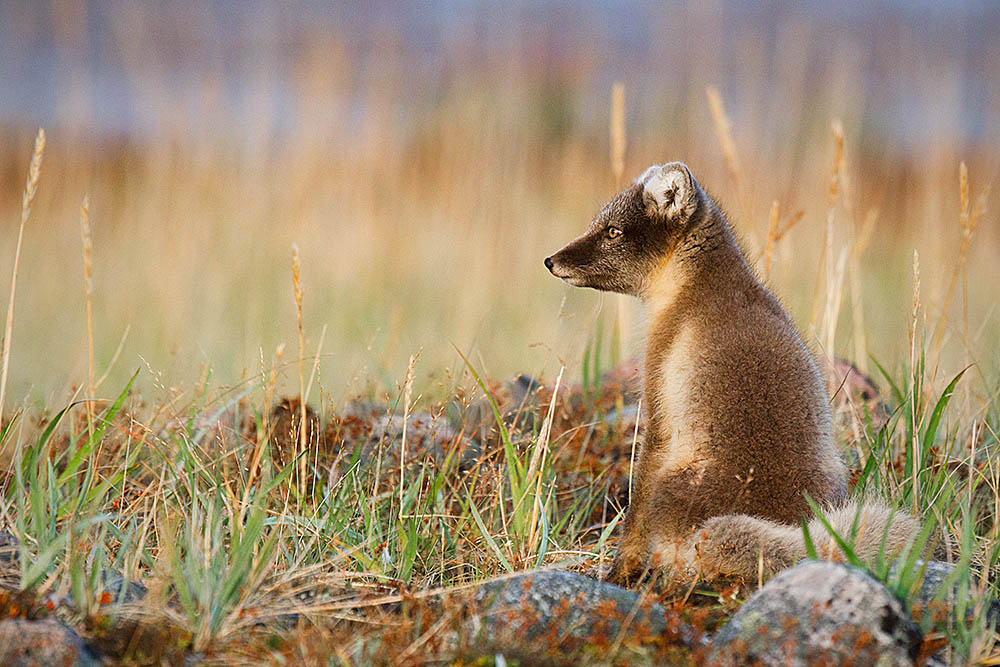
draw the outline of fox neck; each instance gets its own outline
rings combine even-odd
[[[724,281],[740,278],[751,273],[739,248],[729,225],[720,210],[713,206],[692,227],[657,263],[649,273],[638,295],[644,305],[651,325],[673,307],[677,301],[693,289],[719,289]]]

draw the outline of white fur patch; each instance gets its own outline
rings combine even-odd
[[[658,165],[653,165],[646,169],[643,173],[636,181],[636,183],[644,185],[650,178],[653,174],[658,172],[658,171],[662,170],[662,166]]]
[[[662,423],[663,432],[659,434],[662,442],[667,444],[657,457],[656,466],[662,473],[704,465],[707,461],[700,447],[701,436],[695,422],[688,413],[689,409],[688,397],[691,387],[695,364],[694,355],[695,336],[693,327],[687,326],[679,332],[661,367],[662,386],[656,388],[658,405],[661,413],[665,418]]]
[[[644,198],[650,213],[669,218],[674,218],[683,213],[691,213],[690,205],[693,200],[690,184],[694,183],[689,171],[683,163],[675,162],[662,165],[655,165],[648,168],[637,181],[644,186]]]

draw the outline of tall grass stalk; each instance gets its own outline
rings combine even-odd
[[[755,230],[752,215],[747,207],[743,190],[742,173],[739,157],[732,131],[732,126],[729,118],[726,113],[721,94],[715,86],[707,86],[705,92],[714,126],[716,135],[722,150],[728,175],[731,179],[744,225],[750,230]]]
[[[625,87],[623,82],[615,82],[612,87],[610,121],[610,161],[615,190],[621,190],[624,186],[625,159],[626,147],[625,94]]]
[[[825,279],[828,287],[832,281],[833,261],[833,222],[840,178],[841,163],[843,156],[843,132],[838,120],[832,124],[832,132],[834,140],[834,155],[833,164],[829,179],[826,215],[822,247],[820,252],[813,292],[812,307],[809,323],[809,339],[815,338],[822,306],[822,302],[820,298],[821,288]],[[829,355],[833,350],[826,350]]]
[[[399,495],[399,517],[401,521],[404,517],[404,497],[406,462],[406,456],[408,423],[410,416],[414,367],[416,359],[416,355],[411,355],[408,365],[404,382],[404,404],[402,433],[400,447]]]
[[[2,341],[2,369],[0,369],[0,422],[4,413],[5,398],[11,351],[15,301],[18,271],[20,260],[24,229],[37,191],[43,154],[45,146],[45,134],[44,129],[40,128],[36,137],[25,186],[22,196],[21,205],[21,213],[11,277],[11,283],[5,329]]]
[[[630,455],[628,477],[628,499],[630,507],[632,500],[632,487],[634,466],[636,451],[637,439],[639,426],[641,422],[641,415],[642,399],[637,400],[636,415],[636,421],[630,449]]]
[[[918,320],[920,309],[920,279],[919,256],[916,248],[913,253],[913,268],[912,309],[908,327],[909,345],[910,352],[909,359],[909,367],[911,371],[910,384],[910,434],[912,459],[913,511],[916,515],[918,511],[918,499],[920,491],[919,487],[921,463],[920,449],[918,445],[918,432],[917,428],[919,407],[922,394],[923,366],[924,360],[922,356],[923,348],[920,346],[921,358],[918,360]]]
[[[271,426],[269,422],[270,410],[265,409],[261,416],[254,447],[252,451],[248,466],[248,475],[241,507],[246,509],[249,499],[250,491],[259,473],[260,468],[271,433]],[[285,344],[279,344],[275,352],[275,358],[271,368],[270,377],[264,383],[266,387],[265,394],[265,406],[273,405],[277,379],[277,375]],[[262,375],[264,372],[264,367],[262,362]]]
[[[772,203],[769,215],[768,233],[764,253],[764,265],[763,278],[765,282],[769,281],[771,272],[772,255],[778,238],[779,202],[776,198]]]
[[[298,481],[299,496],[304,495],[306,480],[306,465],[308,458],[305,454],[308,446],[308,427],[305,382],[304,373],[304,360],[305,348],[302,309],[303,291],[301,283],[299,250],[297,244],[292,243],[292,275],[296,310],[298,342],[299,410],[299,424],[297,445],[294,449],[295,455],[304,454],[299,460]]]
[[[86,410],[89,428],[93,430],[93,402],[96,398],[96,391],[94,357],[93,317],[92,298],[92,245],[91,230],[89,220],[89,197],[85,195],[81,205],[80,218],[84,268],[84,278],[86,305],[88,357],[88,400],[86,404]]]
[[[869,245],[878,215],[877,209],[872,209],[866,214],[864,222],[860,230],[856,232],[855,237],[851,245],[849,269],[854,348],[854,362],[863,374],[868,374],[868,351],[861,280],[861,260]]]
[[[798,210],[792,214],[782,223],[779,217],[780,207],[779,202],[776,198],[772,203],[769,215],[768,233],[764,251],[764,270],[763,277],[766,282],[770,280],[773,254],[778,244],[784,237],[804,216],[804,211]]]
[[[626,130],[625,103],[625,86],[623,82],[615,82],[612,87],[610,115],[610,162],[615,191],[623,190],[625,184]],[[632,330],[632,313],[634,306],[632,298],[626,295],[616,295],[617,317],[615,336],[619,358],[627,358],[629,341]]]
[[[968,308],[968,254],[971,243],[980,215],[985,209],[988,191],[982,194],[973,209],[970,202],[971,199],[967,166],[964,161],[959,163],[959,225],[961,233],[961,240],[957,260],[953,267],[942,302],[941,315],[935,328],[932,347],[932,358],[938,358],[947,327],[947,320],[953,294],[957,282],[961,277],[963,302],[962,313],[962,333],[966,350],[972,349],[969,333]]]

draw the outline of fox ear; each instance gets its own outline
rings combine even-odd
[[[680,162],[672,162],[662,165],[655,165],[648,168],[638,180],[643,187],[643,199],[647,212],[650,216],[672,220],[686,220],[696,210],[701,189],[693,177],[687,166]]]

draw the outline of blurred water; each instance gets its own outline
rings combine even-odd
[[[371,89],[382,83],[395,89],[393,116],[401,125],[416,123],[441,90],[458,79],[498,73],[510,67],[569,92],[577,124],[603,125],[607,91],[612,80],[623,78],[629,83],[630,105],[640,106],[698,79],[712,80],[732,104],[740,105],[741,89],[753,85],[773,95],[787,95],[786,59],[802,59],[809,86],[841,76],[857,81],[867,123],[905,148],[948,135],[959,144],[981,141],[998,115],[997,82],[1000,78],[1000,2],[906,2],[902,0],[855,2],[701,2],[683,3],[541,0],[502,3],[468,0],[343,2],[239,0],[131,3],[108,0],[14,0],[0,4],[0,125],[74,128],[98,137],[147,136],[178,127],[215,134],[279,136],[293,129],[303,114],[303,78],[313,82],[311,103],[337,105],[346,111],[337,130],[350,137],[352,124],[372,110]],[[940,114],[926,108],[928,96],[942,104]]]

